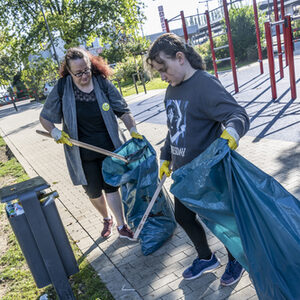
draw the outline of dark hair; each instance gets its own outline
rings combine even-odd
[[[93,55],[89,52],[88,51],[81,48],[75,47],[67,50],[66,54],[63,61],[62,61],[59,72],[61,77],[64,77],[70,74],[69,70],[70,66],[69,64],[70,60],[73,60],[85,58],[90,62],[91,62],[91,67],[92,73],[96,75],[99,74],[106,78],[112,75],[112,70],[102,57]]]
[[[194,48],[187,44],[182,41],[180,37],[172,33],[165,33],[156,39],[150,47],[146,61],[153,69],[152,61],[155,61],[160,64],[164,64],[164,61],[159,57],[160,52],[164,52],[168,56],[173,59],[176,57],[176,53],[180,51],[185,54],[185,56],[193,68],[196,69],[204,70],[205,66],[201,57],[194,49]]]

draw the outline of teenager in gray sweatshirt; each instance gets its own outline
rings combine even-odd
[[[179,37],[171,33],[166,33],[158,38],[150,48],[148,55],[147,62],[150,66],[159,72],[163,80],[169,83],[164,100],[167,116],[168,132],[165,143],[161,150],[161,156],[162,164],[160,170],[160,178],[164,175],[170,176],[171,172],[169,167],[172,161],[172,169],[176,170],[191,161],[200,154],[215,140],[220,137],[228,140],[228,144],[231,149],[237,149],[239,139],[249,130],[249,119],[246,112],[225,89],[217,78],[205,72],[201,57],[193,48],[181,41]],[[205,272],[219,267],[220,263],[218,259],[209,248],[205,232],[202,226],[196,219],[196,214],[186,207],[175,196],[175,218],[193,242],[198,254],[192,265],[183,272],[183,277],[188,280],[199,277]],[[227,249],[229,260],[225,272],[221,278],[221,284],[227,286],[236,283],[241,277],[244,270]]]

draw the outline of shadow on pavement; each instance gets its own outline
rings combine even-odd
[[[33,101],[35,102],[24,103],[20,102],[16,102],[16,104],[18,111],[16,111],[14,107],[10,105],[8,106],[6,106],[0,107],[0,118],[7,117],[13,115],[18,114],[27,110],[32,109],[38,108],[39,109],[41,104],[38,102]]]

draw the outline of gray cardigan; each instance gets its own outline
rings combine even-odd
[[[118,91],[110,81],[99,76],[97,80],[94,76],[92,78],[94,87],[94,91],[98,102],[101,113],[107,129],[115,148],[120,147],[125,140],[120,131],[119,128],[116,116],[113,111],[114,110],[120,112],[129,113],[130,111],[127,104]],[[40,115],[47,120],[54,123],[61,123],[63,120],[63,130],[68,133],[71,138],[78,140],[77,118],[76,111],[76,106],[72,83],[72,79],[70,75],[66,79],[63,96],[61,101],[58,92],[58,84],[55,85],[47,98]],[[86,185],[87,183],[82,166],[79,149],[76,145],[71,147],[64,145],[64,148],[67,165],[71,179],[74,185]],[[99,85],[98,80],[103,80],[104,92]],[[109,109],[107,110],[107,104],[109,104]]]

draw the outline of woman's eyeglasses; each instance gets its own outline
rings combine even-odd
[[[79,78],[83,76],[84,74],[88,74],[92,71],[90,70],[92,69],[88,68],[87,69],[81,72],[79,72],[75,74],[74,73],[70,71],[73,75]]]

